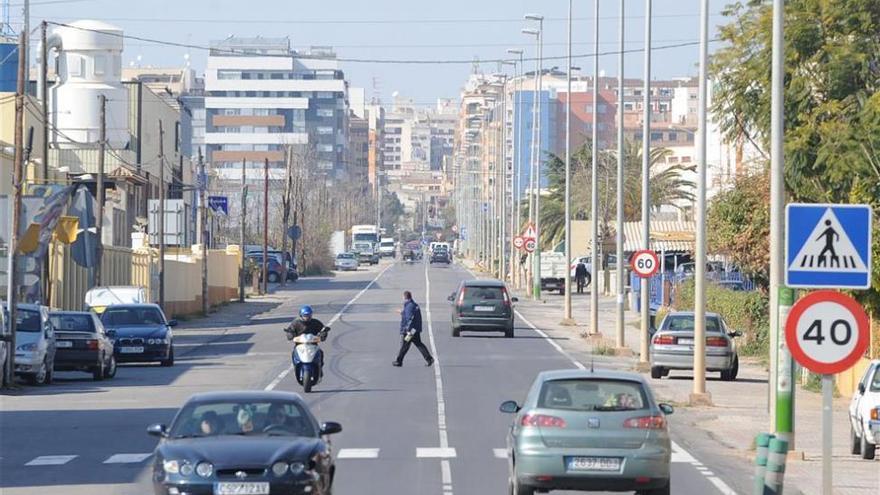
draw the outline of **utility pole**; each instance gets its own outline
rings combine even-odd
[[[164,171],[165,167],[164,152],[164,134],[163,123],[159,119],[159,152],[158,156],[159,174],[159,193],[158,229],[159,235],[158,239],[159,247],[159,305],[164,311],[165,307],[165,242],[165,227],[164,223],[165,217],[165,204],[166,190],[164,180]],[[102,240],[98,239],[99,245]]]
[[[569,0],[568,5],[567,32],[567,90],[565,116],[565,184],[564,212],[565,218],[564,234],[565,238],[564,247],[566,263],[566,268],[571,260],[571,185],[571,134],[572,80],[572,29],[573,1]],[[572,317],[571,295],[571,278],[568,272],[564,278],[564,312],[562,324],[574,326],[575,322]]]
[[[47,21],[41,21],[41,63],[40,67],[41,75],[41,86],[40,91],[43,97],[41,116],[43,124],[42,161],[42,179],[48,180],[48,159],[49,137],[48,100],[48,85],[47,81],[48,73],[48,67],[47,28]]]
[[[643,249],[650,249],[650,158],[651,100],[650,96],[651,84],[651,16],[652,0],[645,0],[645,42],[644,65],[643,112],[642,155],[642,245]],[[641,277],[640,282],[641,323],[640,332],[640,347],[639,366],[644,368],[649,365],[648,355],[649,351],[649,322],[650,310],[649,306],[650,298],[649,293],[650,279]],[[618,260],[619,264],[623,260]]]
[[[624,111],[624,66],[625,14],[624,1],[620,1],[619,38],[620,47],[618,57],[619,70],[618,79],[618,100],[617,117],[618,121],[617,134],[617,215],[616,238],[617,279],[616,322],[616,348],[622,350],[625,346],[625,323],[624,318],[625,272],[623,260],[624,254],[623,250],[624,198],[624,131],[623,127]]]
[[[598,323],[598,278],[600,266],[598,236],[599,207],[598,170],[598,96],[599,58],[599,0],[594,0],[594,45],[592,97],[592,143],[591,147],[592,157],[591,186],[591,280],[590,293],[591,297],[589,334],[595,336],[599,334]]]
[[[514,86],[515,97],[513,117],[515,129],[513,153],[515,177],[512,182],[512,192],[511,196],[515,212],[511,220],[511,237],[520,233],[521,221],[521,201],[520,194],[522,183],[521,175],[522,145],[521,99],[522,87],[522,80],[524,79],[523,50],[519,49],[507,49],[507,53],[519,55],[518,70],[515,62],[515,72],[516,82]],[[519,261],[519,250],[511,251],[511,276],[515,287],[520,288],[521,280]]]
[[[239,286],[239,302],[243,303],[245,299],[245,280],[246,278],[245,265],[246,255],[245,257],[246,212],[247,208],[246,201],[247,192],[246,175],[246,159],[242,158],[241,193],[240,226],[240,251],[241,257],[240,261]]]
[[[105,188],[104,184],[105,174],[106,130],[106,96],[102,94],[98,96],[100,104],[100,126],[98,168],[96,191],[98,207],[96,217],[96,258],[94,268],[94,287],[102,286],[103,235],[103,229],[105,198]]]
[[[264,184],[263,207],[263,247],[262,270],[262,291],[264,294],[268,293],[268,217],[269,165],[268,158],[264,158]]]
[[[541,42],[541,31],[544,17],[537,15],[525,15],[526,20],[536,20],[540,22],[539,29],[523,29],[522,33],[535,36],[538,54],[535,71],[533,97],[533,110],[530,170],[529,212],[530,222],[535,224],[536,240],[536,253],[531,253],[527,279],[528,291],[534,300],[540,297],[540,275],[538,254],[540,250],[538,223],[538,192],[540,188],[540,101],[541,77],[541,57],[542,53]]]
[[[16,318],[19,283],[17,257],[21,211],[24,161],[23,130],[23,121],[25,98],[25,80],[26,62],[25,57],[27,41],[27,30],[22,30],[19,37],[18,50],[19,54],[17,78],[17,88],[15,99],[14,145],[13,198],[10,239],[8,246],[8,267],[7,274],[8,282],[7,295],[8,327],[9,331],[7,351],[6,368],[4,375],[7,386],[11,387],[14,383],[14,367],[16,343]]]
[[[208,269],[208,259],[207,240],[208,236],[206,198],[207,180],[201,147],[198,147],[198,154],[199,186],[199,216],[200,220],[201,268],[202,315],[207,316],[209,310]]]

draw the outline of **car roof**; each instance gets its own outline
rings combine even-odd
[[[261,401],[278,400],[293,401],[305,404],[300,395],[292,392],[252,390],[239,390],[235,391],[204,392],[192,395],[187,401],[187,403],[198,402],[246,401]]]
[[[667,314],[667,316],[687,316],[694,317],[694,312],[692,311],[672,311]],[[717,318],[721,316],[717,313],[709,312],[705,312],[706,317],[712,317]]]
[[[92,311],[78,311],[60,310],[55,311],[50,311],[50,315],[54,316],[57,315],[93,315]]]
[[[478,287],[505,287],[505,283],[499,280],[493,279],[471,279],[463,282],[463,285],[469,287],[477,286]]]
[[[550,370],[539,372],[537,379],[543,382],[546,381],[572,379],[596,379],[619,380],[634,381],[644,384],[648,384],[641,374],[632,372],[599,369],[595,370],[567,369],[563,370]]]
[[[113,309],[138,308],[144,308],[149,307],[161,310],[161,308],[158,304],[152,303],[130,303],[126,304],[118,304],[107,306],[107,310]]]

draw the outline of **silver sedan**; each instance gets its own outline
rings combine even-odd
[[[652,335],[650,347],[651,377],[657,379],[668,375],[671,370],[693,370],[694,350],[694,312],[671,312],[665,317],[657,331]],[[741,336],[740,332],[730,330],[719,314],[706,312],[706,354],[705,363],[707,371],[720,372],[722,381],[734,381],[738,373],[739,363],[734,337]]]

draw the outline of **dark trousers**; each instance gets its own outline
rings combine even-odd
[[[401,335],[401,346],[396,361],[398,363],[402,363],[404,358],[408,351],[411,344],[415,345],[422,355],[426,362],[432,362],[433,358],[425,345],[421,340],[421,332],[419,332],[414,334],[409,341],[405,341],[405,335]]]
[[[583,291],[585,284],[585,277],[580,277],[576,278],[577,289],[577,293],[583,293]]]

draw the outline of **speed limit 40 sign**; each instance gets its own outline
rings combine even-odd
[[[834,291],[824,290],[811,293],[796,302],[788,315],[785,327],[786,342],[792,356],[800,364],[811,371],[820,374],[833,374],[842,372],[852,367],[865,352],[869,343],[869,318],[857,301],[846,295]]]
[[[659,270],[659,260],[655,252],[650,250],[641,250],[633,253],[631,260],[631,268],[640,278],[647,278],[652,276]]]

